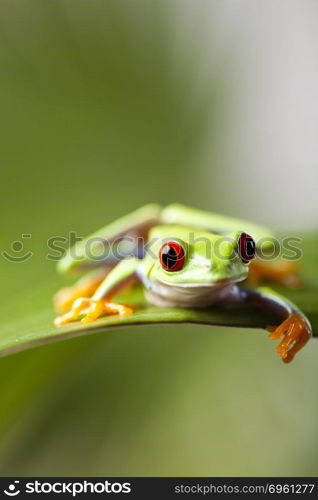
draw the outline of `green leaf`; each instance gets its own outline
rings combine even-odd
[[[118,327],[157,323],[189,323],[256,328],[263,328],[267,325],[275,323],[275,318],[252,308],[245,308],[241,310],[225,310],[220,307],[204,309],[160,308],[146,304],[141,286],[136,287],[117,297],[118,301],[135,306],[135,311],[132,315],[127,317],[111,316],[102,318],[94,323],[84,324],[76,322],[57,329],[52,322],[55,315],[51,300],[52,293],[61,286],[61,280],[53,275],[43,284],[39,284],[34,291],[24,291],[24,297],[14,296],[6,302],[2,310],[2,319],[0,345],[0,353],[4,355],[30,347],[79,335],[84,335],[104,331]],[[318,265],[315,255],[318,242],[318,235],[308,235],[303,242],[302,277],[305,285],[300,289],[292,290],[279,286],[273,287],[278,291],[297,304],[308,317],[312,324],[315,335],[318,335]]]

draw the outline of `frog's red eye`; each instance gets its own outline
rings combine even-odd
[[[185,253],[183,247],[177,242],[170,241],[164,244],[159,251],[159,257],[161,265],[166,271],[177,271],[181,270],[184,264],[185,257]]]
[[[238,239],[238,249],[239,255],[243,263],[247,263],[255,257],[256,251],[256,245],[254,240],[249,234],[245,233],[241,233]]]

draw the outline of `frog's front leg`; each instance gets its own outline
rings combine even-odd
[[[267,326],[267,330],[271,332],[269,338],[276,340],[281,340],[276,349],[279,355],[285,363],[289,363],[294,357],[299,350],[301,350],[312,336],[312,329],[310,323],[304,314],[290,301],[279,295],[275,292],[268,288],[260,288],[255,290],[250,290],[240,289],[239,296],[242,301],[249,303],[266,311],[269,311],[275,314],[281,322],[278,326],[274,327]]]
[[[101,316],[105,314],[109,314],[130,315],[133,311],[131,308],[124,305],[111,302],[111,298],[122,288],[127,285],[130,281],[136,279],[136,272],[138,264],[138,259],[132,258],[128,258],[120,262],[106,277],[99,286],[91,298],[83,297],[78,297],[74,302],[70,311],[63,315],[56,318],[54,322],[56,326],[61,326],[72,321],[76,321],[80,319],[82,323],[92,322],[96,320]]]
[[[92,298],[77,298],[75,301],[70,312],[56,318],[54,322],[56,326],[61,326],[73,321],[79,320],[81,318],[81,323],[87,323],[96,321],[101,315],[107,314],[130,315],[133,311],[130,307],[120,304],[110,302],[105,299],[101,299],[97,300]]]

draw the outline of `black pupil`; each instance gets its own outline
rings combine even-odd
[[[173,268],[178,259],[177,253],[176,252],[174,248],[168,245],[167,245],[163,248],[162,253],[162,260],[165,266],[169,269]]]
[[[246,256],[249,258],[253,258],[255,254],[255,243],[253,239],[251,238],[247,238],[245,242],[245,248]]]

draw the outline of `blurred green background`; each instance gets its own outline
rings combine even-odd
[[[70,230],[83,235],[149,201],[164,204],[176,201],[206,209],[256,218],[241,186],[232,180],[240,177],[240,157],[232,170],[223,168],[228,134],[231,127],[232,83],[237,77],[237,62],[230,49],[236,42],[232,31],[225,49],[207,61],[204,53],[214,54],[216,40],[199,42],[207,2],[156,1],[64,0],[45,2],[38,0],[1,0],[0,5],[0,104],[2,249],[6,249],[23,234],[33,234],[24,247],[35,255],[24,264],[9,263],[0,256],[1,276],[0,302],[12,301],[21,314],[26,300],[37,308],[51,300],[52,293],[66,281],[55,276],[54,263],[45,260],[47,238],[53,235],[67,236]],[[222,475],[316,475],[318,462],[317,430],[318,390],[315,381],[318,345],[313,341],[290,366],[281,364],[264,332],[197,326],[158,326],[121,329],[36,348],[0,360],[0,474],[5,475]],[[224,2],[228,6],[220,15],[219,2],[209,2],[208,32],[220,32],[220,17],[229,29],[238,2]],[[269,201],[258,185],[260,205],[254,210],[264,222]],[[41,299],[35,299],[37,287],[48,291]],[[178,25],[179,17],[188,18],[182,29]],[[281,207],[277,206],[272,219],[279,218]],[[257,165],[250,175],[257,177]]]

